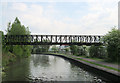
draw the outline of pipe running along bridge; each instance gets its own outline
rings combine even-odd
[[[103,36],[95,35],[5,35],[5,39],[4,40],[6,45],[89,45],[87,46],[92,45],[103,45],[103,42],[101,40]]]

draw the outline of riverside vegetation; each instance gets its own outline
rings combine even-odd
[[[96,60],[101,59],[105,61],[112,62],[110,63],[115,63],[119,64],[120,60],[120,30],[118,30],[114,28],[115,29],[113,29],[105,35],[101,41],[104,41],[105,43],[105,45],[104,46],[100,45],[102,46],[93,46],[95,45],[89,46],[84,46],[84,45],[82,46],[72,45],[68,48],[63,49],[67,52],[70,50],[73,55],[80,56],[84,56],[84,57],[96,59]],[[49,45],[41,45],[35,46],[37,45],[32,46],[28,45],[5,45],[4,42],[4,34],[2,31],[3,35],[2,34],[3,38],[2,53],[2,67],[3,73],[7,67],[10,63],[14,62],[18,59],[20,59],[28,57],[31,55],[31,51],[32,53],[47,52],[48,52],[50,47]],[[11,35],[30,35],[30,33],[29,28],[24,26],[25,25],[21,25],[21,23],[17,17],[16,17],[15,21],[11,24],[12,23],[8,23],[8,26],[6,31],[8,36]],[[59,51],[59,49],[55,46],[53,46],[52,49],[54,51]]]
[[[72,45],[68,47],[70,48],[64,48],[64,51],[69,52],[70,50],[72,54],[76,56],[82,56],[87,58],[91,58],[92,59],[105,61],[107,62],[119,64],[120,60],[120,41],[119,43],[120,39],[120,30],[114,28],[105,35],[104,36],[101,40],[103,43],[104,41],[104,45],[96,46],[95,45],[89,46],[81,45],[83,46]],[[38,47],[34,47],[34,52],[48,52],[48,50],[50,46],[46,46],[42,47],[43,46],[36,46]],[[51,50],[54,52],[59,52],[60,50],[59,51],[59,47],[55,46],[52,46]],[[46,47],[46,51],[44,50]]]
[[[4,76],[5,73],[4,72],[7,67],[9,64],[14,62],[18,59],[20,59],[28,57],[32,54],[31,53],[32,46],[26,45],[5,45],[4,40],[4,34],[2,31],[2,41],[3,39],[2,46],[2,73],[4,77],[5,75]],[[24,26],[24,24],[23,26],[17,17],[16,17],[15,21],[11,24],[12,23],[8,23],[8,26],[6,31],[8,36],[11,35],[30,35],[30,33],[29,28]]]
[[[93,58],[104,59],[106,61],[111,62],[115,63],[113,62],[119,63],[120,61],[120,30],[118,30],[114,28],[104,36],[103,39],[100,40],[102,41],[106,44],[103,46],[104,45],[98,46],[93,45],[91,46],[86,46],[82,45],[84,46],[80,46],[74,45],[70,46],[71,51],[73,55],[82,56],[86,56],[88,58]]]
[[[119,65],[120,63],[120,41],[119,43],[120,39],[120,30],[114,28],[105,35],[104,36],[104,37],[100,40],[104,42],[104,45],[99,46],[91,45],[93,46],[89,46],[81,45],[83,46],[72,45],[68,48],[70,49],[66,48],[63,50],[67,52],[65,53],[67,53],[69,49],[70,51],[72,54],[72,55],[76,56],[80,57],[78,56],[91,59],[98,61],[105,62],[113,64],[115,64]],[[106,65],[101,64],[97,64],[93,62],[84,60],[80,58],[76,58],[78,59],[89,63],[94,64],[98,66],[99,66],[110,69],[120,72],[120,69],[115,69],[117,68],[110,67]],[[51,48],[53,49],[53,53],[55,51],[59,53],[60,53],[58,47],[56,50],[56,47]]]

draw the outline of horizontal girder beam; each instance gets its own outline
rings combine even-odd
[[[6,45],[102,45],[103,43],[101,40],[103,36],[95,35],[9,35],[11,36],[5,35],[5,39],[4,37],[5,41],[4,39]]]

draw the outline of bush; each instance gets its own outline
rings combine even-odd
[[[81,56],[87,56],[87,51],[86,47],[80,46],[78,46],[78,55]]]
[[[74,55],[78,55],[78,46],[76,45],[71,45],[70,48],[72,54]]]
[[[103,39],[107,47],[108,59],[112,61],[120,61],[120,30],[115,29],[111,29],[113,30],[109,32],[109,33],[105,35]]]
[[[13,53],[18,57],[22,57],[23,53],[23,49],[20,47],[22,46],[16,45],[14,46],[13,47]]]
[[[106,48],[102,46],[96,46],[92,45],[89,49],[89,51],[90,57],[103,58],[107,57],[106,56]]]
[[[28,46],[22,46],[23,52],[22,56],[23,55],[25,57],[27,57],[31,55],[31,52],[32,46],[26,45]]]

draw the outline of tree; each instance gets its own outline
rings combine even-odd
[[[71,51],[70,50],[69,46],[68,48],[67,46],[64,50],[67,52]]]
[[[77,55],[78,53],[78,46],[76,45],[71,45],[70,48],[71,52],[73,55]]]
[[[8,26],[8,27],[6,31],[7,31],[7,35],[9,36],[10,35],[30,35],[30,33],[29,28],[24,26],[25,25],[21,25],[21,23],[17,17],[16,17],[14,22],[11,24],[9,21]],[[26,57],[30,55],[31,51],[31,46],[25,46],[23,45],[19,46],[15,45],[17,46],[13,45],[10,45],[9,47],[9,51],[15,54],[15,55],[19,57],[23,56],[21,57]],[[29,39],[26,39],[26,41],[29,41]],[[11,41],[12,41],[12,40],[11,39]],[[19,52],[19,50],[20,50],[20,51]]]
[[[114,61],[120,61],[120,30],[118,30],[114,28],[115,29],[112,29],[109,33],[105,35],[103,39],[107,47],[107,51],[109,60]]]
[[[23,53],[23,50],[20,46],[16,45],[13,47],[13,53],[18,57],[22,57]]]
[[[78,55],[82,56],[82,55],[86,56],[87,54],[86,47],[84,46],[78,46]]]
[[[44,52],[48,52],[50,45],[36,45],[38,46],[34,45],[33,47],[33,51],[37,53]],[[43,42],[50,42],[48,40],[44,40]],[[35,40],[35,42],[40,42],[37,40]]]
[[[89,51],[90,57],[103,58],[107,57],[106,56],[106,49],[105,51],[106,48],[102,46],[96,46],[92,45],[89,49]]]
[[[55,45],[53,45],[51,49],[52,51],[56,52],[60,49]]]
[[[10,32],[9,30],[9,35],[28,35],[28,33],[26,32],[28,32],[24,25],[21,25],[21,24],[18,18],[16,16],[16,18],[14,22],[11,27]]]

